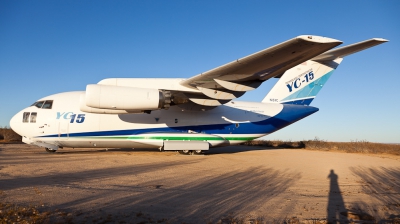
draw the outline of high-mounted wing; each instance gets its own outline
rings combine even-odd
[[[247,91],[257,88],[262,82],[274,77],[279,76],[284,72],[292,67],[297,65],[333,48],[341,44],[341,41],[329,38],[317,36],[302,35],[279,44],[234,61],[200,74],[188,79],[182,81],[179,83],[185,87],[200,91],[203,94],[190,94],[186,95],[189,100],[197,104],[208,106],[217,106],[223,104],[241,96]]]

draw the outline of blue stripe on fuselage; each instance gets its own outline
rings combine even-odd
[[[89,137],[112,136],[124,136],[144,134],[155,133],[188,133],[188,129],[199,133],[212,134],[269,134],[287,126],[301,119],[318,111],[320,109],[313,107],[300,105],[284,104],[282,111],[275,116],[261,121],[250,123],[240,123],[238,128],[235,124],[230,123],[222,124],[203,125],[193,126],[167,127],[159,128],[138,129],[103,131],[89,132],[73,133],[69,133],[69,137]],[[39,136],[42,137],[57,137],[60,135],[56,134],[54,135]],[[67,134],[63,134],[59,137],[67,137]]]
[[[310,98],[306,99],[296,100],[285,102],[282,104],[289,104],[304,105],[310,105],[314,98]]]

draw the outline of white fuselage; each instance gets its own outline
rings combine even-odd
[[[38,101],[53,101],[51,109],[41,108],[34,106],[28,107],[16,114],[12,119],[10,123],[14,131],[23,136],[24,142],[33,144],[40,143],[55,145],[59,147],[99,147],[116,148],[120,147],[139,148],[154,148],[163,147],[165,141],[207,141],[212,147],[242,143],[266,135],[282,128],[317,111],[317,108],[306,106],[232,101],[226,104],[207,111],[187,111],[177,106],[173,106],[167,110],[162,109],[153,111],[149,114],[144,113],[138,114],[98,114],[82,112],[79,108],[79,97],[84,92],[67,92],[44,97]],[[29,118],[24,120],[24,113],[32,116],[35,112],[36,119]]]

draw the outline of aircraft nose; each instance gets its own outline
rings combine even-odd
[[[21,113],[18,113],[12,117],[10,121],[10,126],[12,130],[20,135],[22,135],[21,132],[21,124],[22,118]]]

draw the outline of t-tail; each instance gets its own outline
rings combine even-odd
[[[262,101],[264,103],[277,103],[290,104],[309,105],[313,100],[342,61],[343,57],[374,46],[375,46],[388,41],[387,40],[379,38],[372,39],[335,49],[328,51],[290,69],[283,74],[275,85]]]

